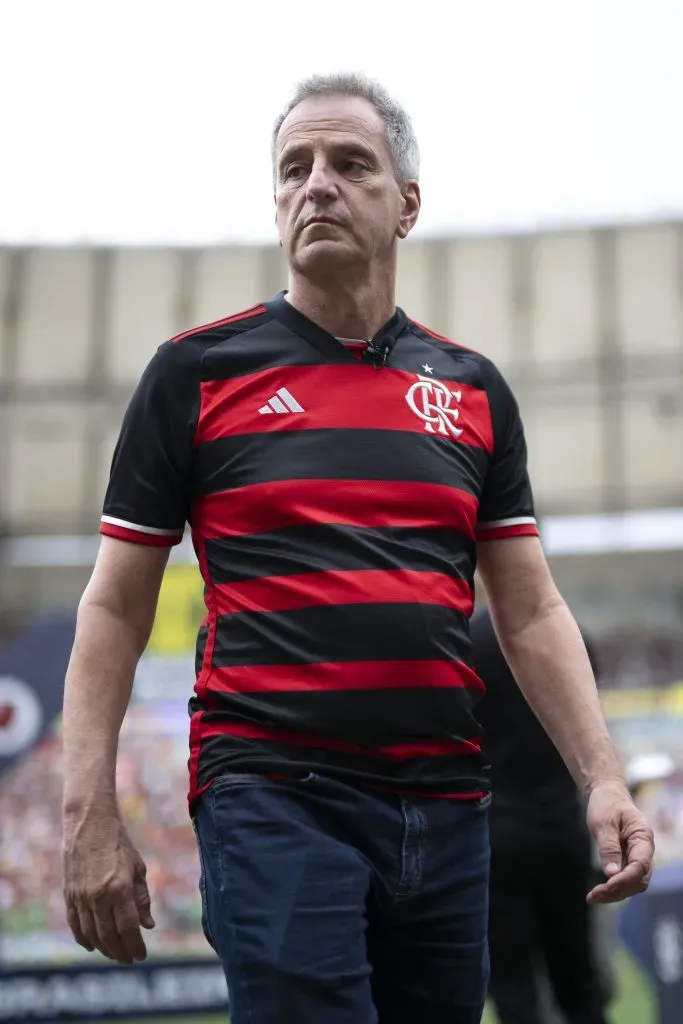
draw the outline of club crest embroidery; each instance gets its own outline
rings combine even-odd
[[[409,407],[424,423],[425,431],[446,436],[460,437],[464,430],[457,426],[461,411],[457,406],[462,397],[462,391],[450,389],[445,383],[426,376],[418,375],[418,379],[406,392],[405,399]]]

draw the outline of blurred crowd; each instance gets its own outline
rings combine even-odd
[[[187,735],[164,734],[162,722],[157,730],[151,729],[147,714],[143,729],[135,729],[136,710],[131,711],[122,741],[117,780],[122,811],[133,840],[146,861],[157,929],[149,934],[148,948],[158,956],[211,954],[201,931],[197,851],[185,801],[187,782]],[[61,775],[59,737],[53,734],[0,781],[0,955],[5,963],[63,962],[79,956],[66,923],[61,890]]]
[[[621,628],[604,632],[600,638],[600,684],[602,688],[640,689],[646,680],[647,687],[666,687],[676,680],[683,680],[683,635],[679,628],[658,629],[650,626],[630,624]]]
[[[148,936],[150,952],[161,957],[211,955],[201,931],[197,851],[185,801],[187,782],[187,726],[182,707],[173,714],[134,706],[129,712],[122,737],[117,779],[121,808],[131,835],[146,861],[157,929]],[[56,731],[0,781],[0,958],[5,964],[69,962],[80,956],[66,925],[61,889],[60,822],[61,787],[60,740]],[[637,784],[638,795],[656,830],[659,862],[683,858],[683,770],[668,756],[632,760],[633,782]]]

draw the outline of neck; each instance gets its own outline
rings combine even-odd
[[[329,285],[310,281],[291,271],[287,299],[296,309],[326,331],[336,337],[354,338],[368,340],[374,337],[383,325],[391,318],[395,311],[395,276],[382,280],[372,280],[372,274],[361,282],[347,283],[337,278]]]

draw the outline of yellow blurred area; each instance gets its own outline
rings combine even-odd
[[[607,719],[611,720],[651,715],[656,716],[666,715],[676,717],[683,717],[683,681],[664,688],[647,688],[631,690],[602,690],[601,697],[604,711]]]
[[[197,565],[172,565],[167,568],[161,588],[154,626],[148,649],[153,654],[169,656],[186,654],[194,652],[198,629],[206,612],[202,594],[202,581]]]

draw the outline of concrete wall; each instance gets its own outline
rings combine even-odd
[[[656,225],[502,238],[468,238],[404,244],[400,254],[399,300],[410,316],[491,356],[506,374],[518,396],[526,424],[532,474],[540,512],[551,513],[683,504],[683,224]],[[92,532],[96,527],[109,460],[125,403],[143,366],[161,341],[184,328],[221,317],[272,294],[286,283],[279,252],[272,248],[185,250],[0,249],[0,529],[5,532]]]

